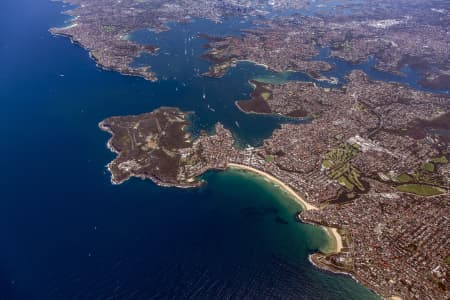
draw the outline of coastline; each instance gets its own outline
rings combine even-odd
[[[247,171],[261,176],[269,181],[278,185],[299,204],[300,204],[303,210],[319,210],[315,205],[310,204],[290,187],[285,183],[270,174],[255,168],[249,166],[233,163],[228,163],[227,168]],[[324,252],[331,253],[340,253],[343,247],[342,237],[338,232],[336,228],[319,225],[317,225],[323,227],[330,239],[330,243],[329,248]]]
[[[72,35],[65,33],[61,32],[57,32],[57,30],[74,28],[73,24],[68,26],[60,28],[56,27],[49,29],[50,34],[55,37],[59,37],[68,38],[72,44],[77,45],[88,53],[90,59],[94,61],[97,68],[101,70],[107,71],[116,72],[124,76],[129,76],[141,78],[148,81],[152,82],[156,82],[159,80],[155,73],[149,71],[148,74],[141,74],[131,71],[121,70],[117,68],[113,67],[108,67],[99,62],[97,58],[93,55],[91,50],[87,48],[80,42],[74,39]],[[155,51],[159,51],[159,48],[156,48]],[[76,24],[77,27],[80,24]],[[150,65],[148,69],[150,71]],[[145,52],[148,53],[150,52]],[[150,53],[153,54],[155,53]]]
[[[317,210],[319,209],[315,206],[310,204],[296,193],[293,189],[272,175],[270,175],[270,174],[255,168],[249,166],[233,163],[229,163],[228,162],[227,167],[233,169],[239,169],[251,172],[261,176],[278,185],[296,200],[296,202],[300,204],[304,210]]]
[[[330,83],[335,85],[340,82],[338,81],[335,83],[335,80],[334,80],[322,75],[321,77],[314,76],[309,72],[305,70],[285,69],[287,70],[280,69],[276,69],[266,64],[258,62],[254,60],[248,59],[238,59],[230,63],[230,65],[225,73],[231,68],[236,67],[238,63],[245,62],[250,63],[255,65],[258,66],[262,67],[267,70],[276,73],[302,73],[314,80],[330,82]],[[226,74],[221,74],[219,78],[224,76]],[[333,70],[333,68],[331,68],[329,71]]]
[[[185,184],[183,185],[179,184],[175,184],[165,183],[153,176],[149,176],[139,175],[131,173],[128,177],[124,178],[121,180],[117,180],[114,175],[114,173],[111,168],[111,166],[115,159],[108,163],[106,167],[108,171],[111,175],[110,180],[112,185],[119,185],[127,181],[132,177],[139,178],[142,180],[148,179],[155,183],[156,185],[164,187],[174,187],[187,189],[188,188],[193,188],[201,186],[203,183],[202,181],[194,182],[191,184]],[[117,157],[120,155],[120,151],[119,151],[112,145],[112,141],[115,136],[114,132],[108,127],[104,125],[104,120],[98,123],[98,127],[103,131],[108,133],[112,136],[108,140],[106,144],[107,148],[113,153],[115,153]]]

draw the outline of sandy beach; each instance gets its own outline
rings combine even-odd
[[[327,227],[323,226],[327,232],[329,236],[333,239],[333,246],[328,250],[333,253],[337,253],[341,251],[343,247],[342,238],[340,234],[338,233],[337,228],[331,227]]]
[[[265,178],[271,182],[278,185],[293,198],[296,202],[300,204],[303,210],[319,210],[316,206],[310,204],[303,198],[295,192],[292,188],[275,177],[263,171],[259,170],[255,168],[244,165],[232,163],[228,163],[228,168],[242,170],[251,172],[261,176]],[[340,252],[343,246],[342,239],[336,228],[322,226],[333,241],[329,251],[335,253]]]

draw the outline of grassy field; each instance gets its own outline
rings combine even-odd
[[[341,185],[352,191],[355,187],[361,191],[364,191],[365,189],[364,185],[360,182],[360,171],[351,164],[349,161],[359,153],[359,149],[347,143],[346,143],[341,146],[328,152],[322,162],[322,166],[330,170],[327,173],[328,177],[338,181]]]
[[[445,164],[446,159],[445,155],[441,157],[435,158],[428,162],[423,162],[420,167],[413,172],[408,174],[406,173],[401,174],[394,178],[394,181],[401,184],[410,183],[408,184],[413,184],[413,183],[424,186],[428,186],[443,187],[447,185],[445,178],[437,172],[440,164]]]
[[[440,156],[442,157],[438,157],[431,159],[432,162],[438,164],[445,164],[449,162],[447,158],[444,156]]]
[[[270,98],[271,94],[272,93],[266,92],[262,92],[261,95],[262,98],[266,101]]]
[[[435,170],[435,165],[433,163],[427,162],[422,164],[422,169],[429,172],[434,172]]]
[[[405,173],[400,175],[395,179],[395,180],[400,183],[407,183],[413,181],[413,177]]]
[[[436,195],[445,194],[447,191],[444,189],[438,187],[422,184],[404,184],[396,187],[399,191],[403,192],[412,193],[421,196],[432,196]]]
[[[330,165],[330,167],[332,167],[346,162],[353,158],[355,156],[356,156],[359,151],[358,149],[347,143],[338,148],[334,149],[333,149],[326,154],[323,163],[324,164]]]
[[[275,159],[276,158],[272,155],[266,155],[264,158],[266,162],[273,162]]]

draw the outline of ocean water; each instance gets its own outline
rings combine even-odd
[[[215,121],[221,121],[235,133],[242,143],[257,143],[285,120],[271,117],[249,116],[240,113],[233,106],[233,97],[247,97],[251,89],[244,81],[255,76],[262,76],[265,70],[249,65],[240,65],[220,80],[210,80],[204,83],[184,73],[166,74],[167,80],[152,84],[144,80],[98,69],[85,51],[64,38],[52,37],[47,28],[62,25],[67,18],[59,13],[64,5],[43,0],[1,1],[0,58],[2,69],[0,73],[0,132],[2,140],[0,150],[0,299],[38,300],[43,299],[198,299],[232,298],[265,299],[377,299],[375,295],[347,276],[333,275],[316,269],[306,260],[309,254],[327,246],[327,237],[321,228],[295,222],[294,215],[301,208],[277,188],[258,177],[236,171],[210,172],[203,176],[207,184],[198,189],[161,188],[148,181],[132,180],[120,186],[112,186],[105,165],[115,156],[105,147],[109,135],[97,129],[98,122],[109,116],[144,113],[162,105],[174,105],[196,112],[196,128],[209,128]],[[202,101],[203,88],[211,102]],[[216,107],[215,113],[207,108],[207,103]]]

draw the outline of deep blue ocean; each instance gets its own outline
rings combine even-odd
[[[233,105],[235,99],[246,99],[252,90],[247,81],[255,77],[268,78],[279,76],[245,62],[233,69],[223,79],[209,79],[196,76],[209,65],[198,58],[203,41],[193,36],[202,29],[212,30],[214,34],[238,33],[239,28],[249,25],[231,19],[227,25],[207,26],[207,21],[198,21],[186,27],[174,24],[175,30],[159,35],[136,31],[131,37],[144,43],[160,38],[161,55],[136,59],[136,64],[151,63],[164,79],[157,83],[98,69],[82,48],[61,37],[52,37],[47,30],[51,27],[62,26],[69,17],[61,15],[64,5],[43,0],[18,0],[0,3],[0,168],[0,299],[256,299],[377,299],[375,295],[347,276],[333,275],[317,269],[307,261],[308,254],[327,247],[327,236],[320,228],[295,222],[294,215],[301,208],[274,186],[255,176],[236,171],[210,172],[205,175],[206,185],[198,189],[161,188],[149,181],[133,180],[119,186],[112,185],[105,165],[115,156],[105,147],[109,136],[98,129],[98,122],[110,116],[143,113],[164,105],[195,111],[193,130],[208,129],[219,120],[232,130],[240,145],[257,144],[282,122],[293,121],[276,117],[244,115]],[[306,75],[290,75],[296,79]]]

